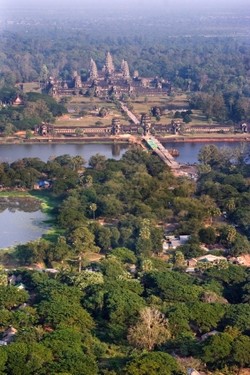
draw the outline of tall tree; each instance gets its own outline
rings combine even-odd
[[[153,350],[155,346],[160,344],[166,341],[170,336],[170,332],[167,320],[166,320],[164,315],[156,309],[149,307],[147,307],[140,311],[139,315],[139,319],[135,326],[130,327],[128,334],[128,341],[137,348],[149,350],[149,351]]]
[[[83,255],[87,253],[88,252],[97,252],[101,249],[95,245],[95,238],[94,236],[87,227],[81,226],[79,227],[78,227],[72,231],[69,237],[69,242],[72,248],[78,259],[78,268],[79,272],[81,272]]]

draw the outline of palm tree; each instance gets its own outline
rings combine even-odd
[[[93,220],[95,220],[95,212],[97,209],[97,205],[95,203],[91,203],[89,207],[93,214]]]

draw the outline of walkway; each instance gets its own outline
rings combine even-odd
[[[158,155],[161,160],[167,165],[171,168],[171,170],[175,176],[183,176],[195,179],[197,178],[197,172],[195,167],[188,167],[180,165],[163,145],[152,135],[142,137],[139,141],[138,137],[132,136],[130,138],[130,142],[139,145],[145,149],[145,145]],[[127,115],[134,124],[139,126],[140,122],[136,116],[129,110],[127,106],[120,101],[121,108]]]
[[[128,107],[121,102],[119,102],[121,106],[121,109],[125,112],[132,122],[136,125],[140,125],[140,121],[138,119],[128,108]]]
[[[142,139],[146,142],[147,146],[151,149],[160,157],[162,161],[166,164],[173,170],[178,170],[180,169],[180,165],[169,152],[154,136],[150,135],[151,136],[144,136]]]

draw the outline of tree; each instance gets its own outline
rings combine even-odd
[[[101,249],[95,245],[95,240],[94,236],[87,227],[80,226],[73,230],[70,234],[68,239],[70,244],[73,249],[74,253],[77,255],[79,267],[78,266],[79,272],[81,272],[83,255],[88,252],[97,252]]]
[[[89,162],[89,166],[96,170],[103,170],[105,167],[106,157],[97,153],[97,154],[90,157]]]
[[[192,119],[190,115],[186,114],[183,119],[184,122],[187,123],[193,122],[192,121]]]
[[[205,333],[217,328],[218,324],[223,317],[225,313],[225,306],[219,303],[212,303],[196,302],[188,305],[189,311],[190,321],[193,327],[195,326],[197,330],[201,333]]]
[[[59,236],[57,239],[55,246],[52,248],[52,252],[51,250],[53,260],[58,261],[63,261],[70,251],[70,249],[66,241],[66,238],[63,236]]]
[[[10,136],[14,134],[15,130],[15,128],[13,124],[11,123],[7,123],[6,125],[5,123],[3,134],[5,136]]]
[[[71,160],[72,160],[73,168],[73,170],[78,172],[79,171],[83,169],[84,164],[86,164],[86,162],[82,156],[78,155],[74,156],[73,156]]]
[[[236,236],[234,241],[230,249],[230,254],[234,256],[238,256],[242,254],[245,254],[250,252],[250,243],[247,238],[247,237],[240,234],[241,233],[236,233]]]
[[[224,245],[230,248],[235,241],[237,236],[237,232],[235,228],[236,227],[234,227],[230,225],[225,225],[220,228],[220,242]]]
[[[203,227],[205,228],[201,228],[198,233],[200,241],[208,245],[213,244],[215,244],[216,240],[216,233],[213,227]]]
[[[89,207],[92,212],[93,216],[93,220],[95,220],[95,213],[97,209],[97,207],[96,203],[91,203]]]
[[[111,233],[109,228],[101,225],[97,232],[96,241],[97,246],[99,246],[103,252],[108,252],[111,246]]]
[[[107,330],[107,334],[110,338],[114,339],[118,339],[125,338],[129,326],[133,325],[135,322],[135,317],[141,309],[145,306],[145,302],[143,298],[139,295],[142,291],[140,284],[132,280],[119,280],[114,283],[114,278],[109,279],[108,288],[104,296],[103,317],[108,320]]]
[[[20,290],[16,287],[11,285],[7,286],[0,285],[0,308],[4,309],[5,308],[10,310],[11,309],[20,305],[28,300],[29,296],[28,292],[24,290]]]
[[[147,256],[151,254],[152,250],[151,230],[151,225],[150,220],[144,218],[140,224],[139,235],[136,244],[136,250],[138,254],[142,254]]]
[[[229,357],[232,349],[232,343],[233,339],[229,334],[225,333],[220,333],[213,336],[212,336],[205,341],[203,348],[203,353],[202,358],[204,362],[217,368],[224,365],[225,364]]]
[[[166,320],[164,315],[159,311],[151,307],[147,307],[140,311],[139,315],[139,319],[136,325],[130,328],[128,332],[128,341],[134,346],[138,348],[145,349],[149,351],[153,350],[156,345],[159,345],[164,342],[170,337],[170,333],[167,320]]]
[[[173,263],[175,271],[176,270],[183,271],[187,266],[187,262],[185,260],[183,253],[180,251],[176,251],[174,257],[174,263]]]
[[[150,353],[145,353],[131,360],[125,368],[123,374],[126,375],[174,375],[181,374],[180,369],[176,361],[173,357],[166,353],[160,352],[152,352]]]
[[[86,310],[82,308],[79,302],[67,296],[56,294],[50,298],[39,303],[38,308],[38,313],[40,318],[42,322],[49,325],[54,329],[59,326],[65,328],[69,326],[77,329],[83,332],[90,330],[94,327],[94,323],[91,317]],[[72,290],[73,293],[73,287]]]
[[[45,83],[48,80],[49,76],[49,71],[46,65],[44,64],[43,64],[41,69],[39,78],[41,82]]]
[[[102,107],[99,111],[99,116],[103,118],[107,116],[108,112],[106,108]]]
[[[100,272],[95,272],[86,270],[81,272],[76,275],[70,275],[69,277],[74,286],[75,286],[83,290],[87,288],[88,286],[93,285],[100,285],[104,284],[104,278],[102,273]]]
[[[126,263],[136,263],[136,257],[133,251],[130,250],[124,247],[119,247],[119,248],[112,249],[110,253],[119,259],[121,262]]]
[[[232,351],[233,360],[238,364],[241,366],[239,367],[249,366],[250,360],[250,338],[247,336],[242,335],[238,337],[237,337],[235,341],[233,342]]]
[[[203,147],[202,148],[198,155],[198,161],[203,164],[207,165],[207,164],[212,166],[218,162],[219,160],[219,148],[214,145],[207,145]]]
[[[7,354],[5,348],[1,347],[0,350],[0,375],[4,375],[6,374],[6,370]]]
[[[83,136],[84,133],[83,129],[79,128],[76,128],[75,131],[76,136],[79,137]]]
[[[237,328],[242,332],[249,330],[250,324],[250,311],[249,306],[247,303],[245,304],[229,305],[229,306],[225,315],[224,320],[224,325],[227,326],[232,326]]]
[[[25,138],[27,139],[31,139],[33,135],[32,131],[29,129],[27,129],[25,134]]]
[[[7,368],[7,373],[13,375],[25,374],[30,375],[38,373],[39,371],[49,363],[52,362],[53,357],[51,351],[43,345],[39,343],[29,343],[31,344],[22,343],[16,342],[18,343],[13,343],[7,347],[7,352],[8,358],[6,366]]]

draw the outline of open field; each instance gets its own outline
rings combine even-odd
[[[23,83],[23,89],[24,93],[31,92],[36,92],[41,93],[41,90],[38,82],[26,82],[28,83]]]
[[[110,114],[102,118],[98,116],[93,116],[87,115],[89,116],[80,117],[76,115],[66,115],[62,117],[57,119],[55,123],[57,127],[58,126],[65,126],[72,127],[70,126],[89,127],[97,127],[97,128],[101,126],[110,126],[114,117],[120,117],[118,118],[122,117],[117,114],[118,115],[112,115]]]
[[[120,119],[123,124],[127,124],[129,123],[125,117],[120,113],[116,106],[113,102],[107,102],[98,98],[78,97],[73,97],[67,102],[67,107],[69,114],[61,117],[56,120],[56,126],[79,126],[83,127],[96,126],[108,126],[112,124],[112,119],[116,117]],[[100,117],[98,114],[101,108],[107,109],[108,114],[104,117]],[[85,114],[81,114],[82,111]]]
[[[168,101],[167,105],[168,109],[172,110],[189,109],[189,102],[186,94],[177,94],[176,96],[172,98],[173,97],[168,97],[169,100]]]
[[[139,97],[132,101],[131,102],[133,108],[132,112],[136,114],[139,118],[142,113],[150,113],[151,108],[155,106],[160,107],[163,111],[160,122],[162,124],[170,124],[174,117],[175,111],[189,110],[189,102],[186,94],[180,94],[173,97],[160,96],[150,97],[144,98],[146,97]],[[191,115],[192,121],[188,125],[192,127],[196,125],[217,125],[216,121],[211,124],[208,121],[201,111],[197,110],[192,110],[193,114]],[[152,119],[153,123],[155,120],[153,117]]]
[[[139,97],[134,100],[131,100],[131,103],[133,107],[133,112],[137,115],[139,116],[142,113],[149,113],[149,112],[153,106],[166,107],[167,109],[167,105],[168,97],[166,96],[154,96],[150,97]]]

